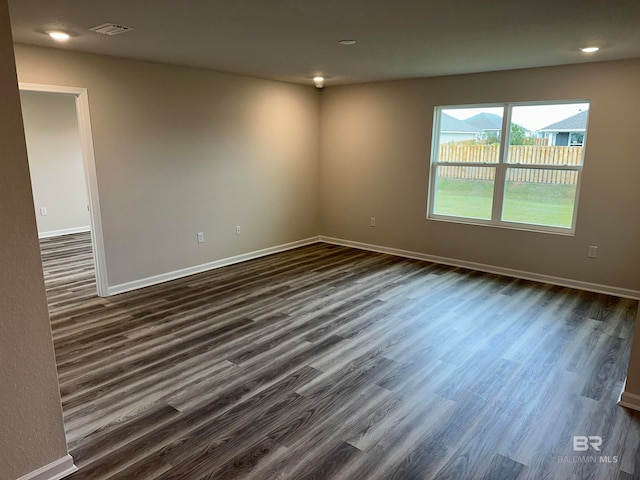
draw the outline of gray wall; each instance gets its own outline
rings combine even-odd
[[[88,89],[109,286],[112,286],[318,235],[319,195],[319,94],[311,87],[222,74],[204,70],[77,53],[54,49],[16,45],[17,76],[21,82],[84,87]],[[196,232],[205,232],[205,244],[197,245]],[[242,235],[236,236],[235,225],[242,225]]]
[[[640,216],[636,213],[640,204],[638,131],[640,106],[640,60],[625,61],[390,82],[328,88],[322,95],[321,118],[321,233],[327,236],[557,277],[640,291]],[[426,220],[426,209],[433,112],[436,105],[513,101],[591,99],[588,137],[575,237]],[[586,258],[588,245],[599,246],[597,259]],[[370,216],[377,217],[377,228],[368,227]]]
[[[640,259],[635,245],[640,236],[640,225],[634,212],[640,196],[633,177],[636,172],[635,117],[640,108],[640,91],[634,87],[640,78],[640,61],[634,60],[327,88],[320,95],[308,86],[298,86],[186,68],[19,45],[16,49],[19,80],[26,82],[88,87],[104,230],[109,284],[115,285],[317,235],[328,236],[523,271],[640,291],[640,278],[633,267]],[[591,98],[590,127],[575,237],[449,223],[426,220],[427,179],[434,105],[483,102],[574,99]],[[598,259],[586,258],[588,245],[598,245]],[[197,245],[195,233],[205,231],[206,243]],[[368,227],[370,215],[377,217],[377,228]],[[234,225],[242,225],[243,235],[236,237]]]
[[[31,92],[20,92],[21,102],[38,230],[40,234],[80,228],[90,228],[91,221],[87,207],[88,201],[75,102],[75,97],[71,95]],[[46,207],[48,212],[45,217],[40,214],[40,207]]]
[[[0,480],[13,480],[66,455],[66,448],[55,362],[40,259],[17,82],[14,66],[12,42],[6,0],[1,0],[0,5],[0,92],[2,103],[0,110],[0,151],[2,155],[2,174],[0,180],[0,283]]]

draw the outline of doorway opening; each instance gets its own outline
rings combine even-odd
[[[34,122],[30,122],[25,114],[25,133],[29,145],[31,136],[35,143],[28,147],[30,166],[36,202],[36,215],[38,219],[38,230],[41,237],[56,238],[61,235],[76,234],[77,244],[91,245],[93,266],[97,296],[108,297],[108,289],[103,238],[89,110],[88,95],[86,88],[19,83],[23,104],[30,103],[37,106],[39,96],[46,101],[51,109],[47,118],[41,118]],[[63,152],[57,162],[46,162],[54,156],[53,142],[58,142],[57,150],[67,148],[62,145],[67,135],[72,141],[74,136],[79,144],[69,146],[69,152]],[[48,205],[39,205],[37,198],[43,196],[42,192],[35,191],[39,186],[47,191],[48,198],[57,205],[55,213],[51,211]],[[57,118],[52,110],[55,105],[61,113],[75,110],[75,119],[65,119]],[[40,150],[45,160],[38,160],[42,164],[36,167],[32,163],[37,161],[31,154]],[[63,184],[53,176],[46,180],[47,176],[56,173],[70,181]],[[67,132],[61,133],[60,127],[66,120]],[[74,164],[74,148],[78,157]],[[37,127],[41,132],[29,131]],[[47,135],[47,123],[51,128]],[[47,141],[51,148],[47,153]],[[54,213],[58,214],[54,220]]]

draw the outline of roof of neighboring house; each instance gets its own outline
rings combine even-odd
[[[582,131],[586,130],[587,120],[588,114],[588,110],[585,110],[574,115],[547,126],[537,131],[540,132],[551,132],[574,131]]]
[[[478,130],[478,128],[474,126],[469,124],[465,121],[457,119],[443,112],[442,111],[440,122],[440,132],[453,132],[476,133]]]
[[[503,120],[501,116],[495,114],[483,112],[466,119],[465,122],[483,131],[488,130],[496,130],[500,131],[502,127]]]
[[[502,129],[503,117],[499,115],[485,112],[482,112],[464,120],[464,121],[469,124],[480,130],[485,132],[490,131],[495,131],[500,132]],[[530,132],[532,131],[522,126],[525,132]]]

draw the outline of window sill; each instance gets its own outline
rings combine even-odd
[[[475,219],[468,219],[460,217],[432,216],[427,216],[426,220],[464,225],[471,225],[476,226],[497,228],[502,229],[523,231],[533,233],[553,234],[556,235],[574,237],[575,235],[575,229],[569,229],[558,227],[548,227],[537,225],[526,224],[506,222],[496,223]]]

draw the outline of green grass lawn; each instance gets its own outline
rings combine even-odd
[[[576,185],[531,183],[525,182],[508,182],[505,193],[502,220],[507,221],[571,228]],[[475,180],[439,178],[437,182],[434,213],[438,214],[481,219],[490,219],[493,199],[493,182],[486,180]]]

